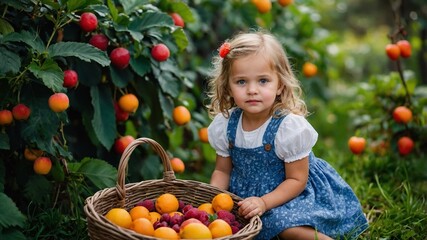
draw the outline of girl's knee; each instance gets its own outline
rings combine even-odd
[[[317,231],[311,227],[307,226],[301,226],[299,227],[294,227],[286,229],[282,232],[279,235],[280,239],[287,240],[307,240],[311,239],[316,240],[331,240],[333,239],[324,234]]]

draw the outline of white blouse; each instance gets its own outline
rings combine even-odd
[[[304,158],[310,153],[317,140],[318,134],[308,121],[302,116],[290,113],[284,118],[279,127],[275,139],[275,143],[276,155],[285,162],[292,162]],[[230,156],[228,146],[229,148],[229,142],[227,136],[227,129],[229,118],[225,118],[222,114],[217,114],[208,128],[209,142],[219,156],[226,157]],[[271,117],[260,127],[252,131],[244,131],[241,124],[242,118],[241,114],[238,124],[236,133],[235,146],[242,148],[253,148],[262,146],[263,135],[267,127],[271,120]]]

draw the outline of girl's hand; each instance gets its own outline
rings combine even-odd
[[[237,203],[239,207],[238,211],[239,215],[240,215],[247,219],[257,215],[260,216],[266,211],[266,206],[263,200],[259,197],[249,197]]]

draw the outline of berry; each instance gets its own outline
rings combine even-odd
[[[165,61],[169,58],[170,54],[170,52],[167,46],[166,45],[161,43],[156,45],[152,48],[151,53],[152,56],[155,60],[160,62]]]
[[[99,49],[103,51],[105,51],[107,48],[109,43],[109,39],[103,34],[95,34],[90,38],[89,43],[90,44]]]
[[[175,25],[183,28],[185,25],[183,18],[177,13],[170,13],[169,15],[171,16]]]
[[[397,60],[400,56],[400,48],[395,44],[387,44],[385,49],[386,53],[391,60]]]
[[[128,145],[133,141],[135,140],[132,136],[128,135],[126,136],[121,137],[117,139],[116,140],[114,145],[115,151],[119,154],[123,154],[123,153]]]
[[[398,150],[400,154],[404,156],[410,154],[414,146],[414,143],[412,139],[408,137],[405,136],[400,138],[397,143],[398,147]]]
[[[122,122],[126,121],[129,117],[129,113],[125,111],[120,108],[117,102],[114,102],[115,115],[117,123],[118,122]]]
[[[130,55],[129,51],[125,48],[121,47],[119,47],[111,51],[110,58],[112,64],[119,69],[123,69],[127,67],[129,65],[130,59]]]
[[[29,117],[31,113],[31,109],[25,105],[21,103],[22,104],[18,104],[12,109],[12,113],[15,120],[27,120]]]
[[[96,15],[90,12],[86,12],[81,15],[80,21],[79,23],[82,30],[86,32],[91,32],[95,30],[97,28],[98,22]]]
[[[406,40],[401,40],[396,43],[400,50],[400,55],[404,58],[408,58],[410,57],[412,53],[411,44]]]
[[[64,74],[63,86],[67,88],[72,88],[76,86],[78,82],[78,73],[73,70],[66,70],[65,69]]]

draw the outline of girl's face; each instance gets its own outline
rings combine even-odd
[[[229,83],[231,94],[237,106],[243,110],[247,114],[261,114],[265,116],[269,116],[277,95],[281,95],[282,88],[276,73],[268,60],[264,55],[259,53],[235,60],[232,65]]]

